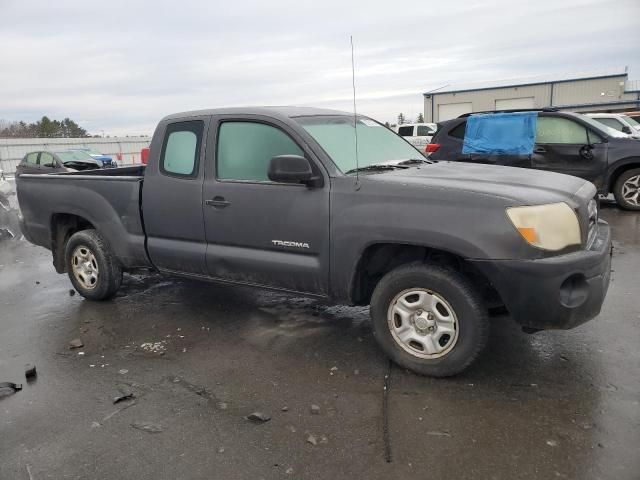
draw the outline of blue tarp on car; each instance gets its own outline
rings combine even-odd
[[[517,113],[504,113],[472,115],[467,119],[462,154],[522,155],[528,155],[532,154],[535,141],[537,112],[519,112]]]

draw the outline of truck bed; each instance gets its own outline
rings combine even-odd
[[[146,267],[150,265],[145,248],[145,237],[140,205],[145,166],[137,166],[109,169],[105,169],[57,174],[22,174],[16,180],[17,192],[22,215],[21,227],[24,235],[31,242],[49,249],[55,250],[56,235],[65,234],[52,230],[52,225],[74,222],[88,223],[99,231],[107,241],[124,268]],[[60,259],[56,260],[56,252],[54,251],[54,262],[57,268]]]

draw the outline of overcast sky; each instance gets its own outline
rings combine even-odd
[[[33,121],[45,114],[53,118],[71,117],[92,133],[121,134],[151,134],[156,122],[166,114],[192,109],[246,105],[309,105],[351,110],[352,104],[349,34],[354,34],[358,110],[379,120],[393,122],[400,111],[412,120],[423,108],[422,92],[450,83],[513,78],[544,74],[579,72],[629,65],[631,79],[640,79],[640,0],[430,1],[327,0],[257,1],[102,1],[0,0],[0,119]]]

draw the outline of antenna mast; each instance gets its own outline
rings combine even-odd
[[[355,76],[354,56],[353,35],[350,36],[351,50],[352,76],[353,100],[353,109],[354,115],[353,119],[354,123],[355,154],[356,164],[356,185],[360,184],[359,183],[359,174],[358,170],[359,166],[358,149],[357,122],[356,99]]]

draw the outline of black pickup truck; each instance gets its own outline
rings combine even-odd
[[[167,116],[159,123],[151,143],[148,166],[45,175],[20,175],[17,184],[23,234],[31,242],[52,250],[54,266],[59,273],[67,272],[74,287],[87,299],[102,300],[112,297],[121,285],[123,272],[147,267],[169,274],[219,282],[263,287],[323,298],[336,303],[370,306],[374,333],[383,350],[397,363],[425,375],[446,376],[460,372],[475,360],[487,342],[490,323],[487,305],[502,304],[526,330],[573,328],[599,314],[609,283],[611,241],[608,224],[599,220],[595,187],[588,181],[566,175],[507,167],[427,161],[414,147],[382,125],[366,117],[322,109],[285,107],[205,110]]]

